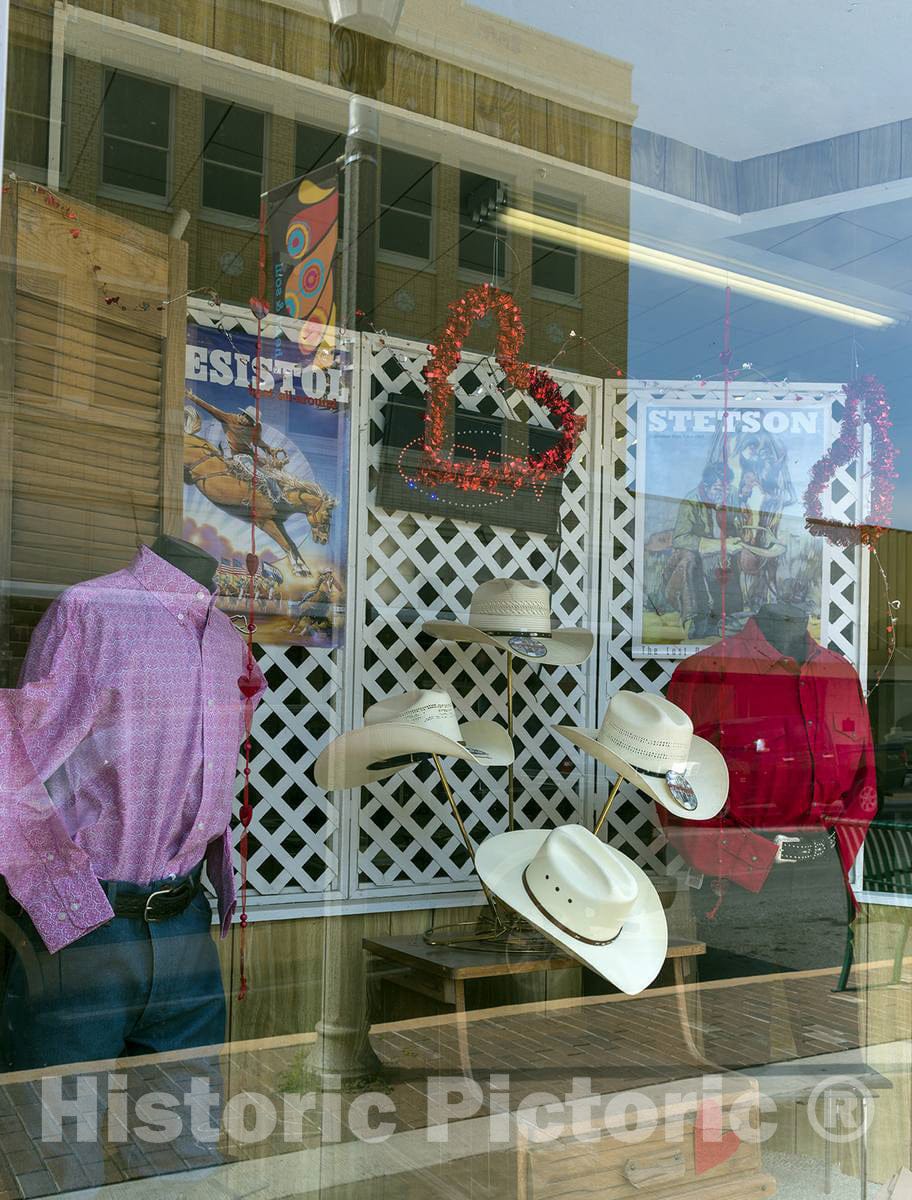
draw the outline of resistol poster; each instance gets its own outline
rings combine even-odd
[[[299,321],[270,315],[259,346],[248,312],[222,305],[215,324],[208,305],[192,303],[188,328],[184,417],[184,537],[217,557],[218,606],[239,620],[249,612],[252,586],[257,642],[329,647],[339,644],[342,636],[346,591],[346,548],[348,512],[349,413],[342,396],[341,372],[337,367],[316,365],[312,347],[301,345]],[[252,579],[246,568],[253,520],[260,569]],[[260,415],[258,423],[253,393],[259,364]]]

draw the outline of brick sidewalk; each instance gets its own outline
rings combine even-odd
[[[573,1076],[590,1078],[592,1094],[607,1094],[693,1076],[705,1070],[684,1051],[674,993],[663,989],[656,993],[577,1000],[469,1014],[468,1041],[473,1076],[484,1094],[476,1115],[486,1114],[489,1076],[509,1075],[509,1107],[514,1110],[529,1094],[544,1092],[562,1096],[571,1089]],[[280,1120],[273,1133],[259,1142],[220,1156],[186,1138],[160,1147],[136,1141],[121,1145],[76,1142],[70,1121],[61,1143],[41,1142],[41,1102],[37,1083],[17,1082],[0,1086],[0,1200],[55,1195],[102,1182],[114,1183],[241,1159],[271,1156],[321,1146],[321,1124],[332,1107],[323,1093],[314,1111],[285,1110],[292,1127],[288,1131]],[[428,1119],[427,1080],[440,1075],[461,1076],[458,1040],[452,1016],[377,1027],[371,1038],[385,1069],[382,1084],[366,1084],[364,1091],[381,1090],[393,1107],[397,1132],[425,1128]],[[723,1072],[769,1063],[776,982],[760,978],[745,984],[704,985],[700,990],[705,1051]],[[858,1047],[858,999],[852,994],[834,995],[832,973],[788,979],[793,1002],[801,1007],[802,1057]],[[234,1050],[220,1062],[227,1095],[247,1090],[278,1099],[296,1073],[302,1052],[301,1042]],[[130,1091],[178,1091],[187,1073],[211,1073],[215,1060],[196,1060],[118,1068],[128,1078]],[[347,1127],[350,1096],[342,1095],[342,1141],[354,1139]],[[64,1096],[73,1079],[63,1077]]]

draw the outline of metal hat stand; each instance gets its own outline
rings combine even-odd
[[[503,904],[499,904],[482,881],[482,885],[488,905],[487,924],[484,917],[474,921],[435,926],[425,931],[424,938],[428,944],[483,952],[500,953],[506,951],[521,957],[546,957],[553,953],[553,943],[526,920]],[[514,688],[513,651],[505,649],[506,706],[507,728],[512,742],[514,734]],[[476,859],[468,835],[456,809],[456,805],[439,760],[434,756],[435,765],[473,863]],[[508,831],[515,831],[515,768],[512,762],[508,765]]]

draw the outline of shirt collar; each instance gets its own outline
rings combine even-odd
[[[193,599],[200,599],[197,593],[202,593],[208,607],[215,597],[207,589],[171,563],[155,554],[149,547],[141,545],[128,568],[145,589],[151,593],[176,617],[181,613],[181,621]]]

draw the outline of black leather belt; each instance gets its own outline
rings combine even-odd
[[[200,890],[201,868],[196,868],[193,872],[170,881],[139,890],[132,885],[125,885],[116,881],[99,880],[100,885],[105,892],[116,917],[140,918],[149,923],[166,920],[183,912]]]

